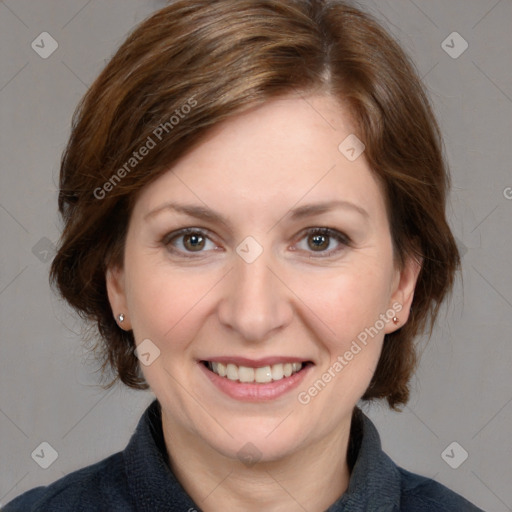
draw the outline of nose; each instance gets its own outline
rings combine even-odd
[[[272,259],[264,251],[254,262],[248,263],[236,255],[233,269],[228,274],[222,299],[218,306],[218,316],[221,323],[229,329],[236,332],[244,340],[248,342],[264,341],[288,325],[293,317],[293,307],[289,290],[278,277]]]

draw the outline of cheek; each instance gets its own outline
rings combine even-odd
[[[366,267],[362,272],[350,272],[315,280],[315,284],[317,292],[309,295],[308,304],[311,304],[311,308],[336,335],[338,342],[344,344],[355,338],[366,328],[373,326],[378,319],[380,314],[387,310],[389,298],[389,290],[387,276],[383,269]]]
[[[386,311],[387,289],[381,274],[367,272],[363,275],[353,275],[338,279],[336,290],[327,295],[320,311],[325,311],[324,320],[336,334],[324,341],[329,357],[321,371],[330,375],[323,375],[327,379],[331,376],[334,384],[331,388],[331,399],[338,400],[342,403],[349,397],[358,398],[364,393],[374,373],[381,353],[384,334],[383,323],[378,316]]]
[[[159,264],[149,266],[142,258],[126,263],[129,278],[127,298],[135,337],[137,341],[148,338],[155,342],[162,349],[176,351],[193,338],[193,334],[200,326],[198,321],[194,321],[199,315],[204,314],[205,298],[215,282],[214,277],[206,274],[198,275],[192,272],[179,272]]]

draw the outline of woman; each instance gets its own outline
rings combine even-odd
[[[402,50],[371,17],[343,3],[282,0],[179,0],[153,15],[128,38],[87,93],[75,116],[72,134],[62,161],[59,206],[66,227],[50,273],[61,294],[79,313],[97,324],[103,343],[104,362],[123,383],[134,388],[150,387],[156,396],[125,450],[46,487],[32,490],[12,502],[5,511],[208,511],[233,510],[256,511],[475,511],[479,509],[440,484],[397,467],[382,451],[375,427],[356,405],[359,400],[385,399],[393,409],[408,402],[408,384],[415,367],[414,337],[433,325],[440,305],[450,290],[461,261],[444,213],[449,178],[441,154],[439,131],[420,82]]]

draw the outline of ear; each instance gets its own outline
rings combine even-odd
[[[396,325],[394,322],[389,322],[386,329],[386,333],[392,332],[398,329],[406,323],[408,319],[418,277],[422,267],[423,259],[416,255],[408,255],[402,270],[397,269],[395,275],[392,287],[392,292],[389,307],[396,310],[396,316],[399,321]]]
[[[126,297],[125,278],[124,270],[119,267],[109,267],[106,272],[106,285],[108,297],[114,317],[120,328],[124,330],[132,330]],[[122,323],[118,319],[119,314],[124,314],[124,319]]]

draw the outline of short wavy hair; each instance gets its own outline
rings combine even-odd
[[[51,267],[50,280],[67,302],[98,330],[96,349],[112,385],[118,379],[132,388],[147,389],[134,349],[134,334],[118,328],[107,296],[105,274],[109,265],[122,265],[124,244],[131,212],[140,191],[172,166],[183,155],[198,145],[213,127],[253,106],[290,93],[320,92],[332,95],[349,108],[357,134],[366,146],[364,156],[384,190],[396,264],[401,269],[408,255],[423,260],[408,322],[393,333],[385,335],[381,357],[363,400],[385,398],[391,408],[408,403],[409,383],[417,363],[416,337],[428,328],[430,338],[443,299],[451,289],[461,260],[444,212],[450,179],[444,160],[440,132],[426,94],[412,63],[394,39],[368,14],[342,1],[272,0],[175,0],[140,24],[124,42],[89,89],[74,114],[70,138],[62,157],[58,205],[64,224],[60,245]],[[135,161],[135,153],[160,134],[162,141]]]

